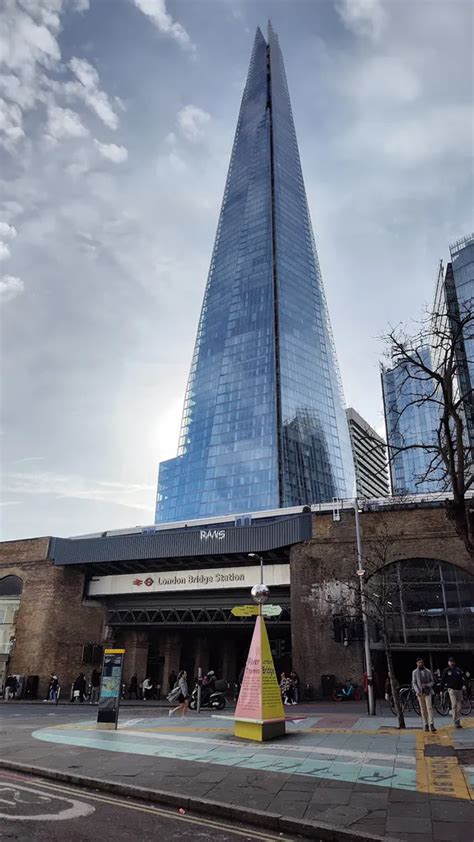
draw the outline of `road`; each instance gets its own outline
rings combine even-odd
[[[180,815],[176,809],[169,809],[48,781],[40,778],[0,770],[0,839],[5,840],[61,842],[97,842],[97,838],[105,841],[127,842],[134,838],[144,842],[165,839],[170,842],[250,842],[283,842],[294,838],[256,829],[247,829],[237,823],[233,826],[227,822],[189,814]]]

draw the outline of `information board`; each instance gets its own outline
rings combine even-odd
[[[125,649],[106,649],[104,652],[98,708],[97,725],[98,728],[117,728],[121,693],[123,665]]]

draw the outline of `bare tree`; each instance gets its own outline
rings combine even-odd
[[[398,454],[410,451],[421,451],[425,454],[423,475],[416,477],[417,483],[432,483],[433,490],[443,490],[450,493],[445,502],[447,514],[470,555],[474,560],[474,504],[467,494],[474,486],[474,396],[468,369],[474,364],[472,349],[474,345],[474,299],[461,309],[446,315],[441,307],[429,313],[412,335],[401,326],[391,330],[383,337],[392,368],[398,372],[398,396],[389,407],[395,420],[395,434],[390,442],[389,459],[392,465]],[[403,417],[412,407],[427,409],[434,420],[434,430],[430,440],[418,441],[412,428],[409,436],[404,435]]]
[[[401,563],[397,562],[398,542],[391,533],[389,519],[382,513],[378,517],[377,528],[363,538],[363,568],[362,585],[364,590],[365,606],[363,610],[360,596],[360,581],[357,572],[354,552],[354,574],[348,578],[334,578],[334,571],[326,570],[327,581],[332,579],[333,585],[326,588],[325,601],[330,606],[334,617],[344,617],[346,625],[350,625],[350,620],[362,620],[364,613],[372,633],[376,632],[383,645],[395,712],[400,730],[405,728],[404,710],[399,694],[400,687],[394,666],[393,649],[395,642],[403,645],[404,636],[403,603],[407,598],[423,605],[424,582],[436,581],[436,570],[431,562],[421,562],[411,567],[409,578],[401,579]],[[429,596],[425,616],[429,618],[431,605]]]

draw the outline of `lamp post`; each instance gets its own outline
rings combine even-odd
[[[260,563],[260,584],[263,584],[263,557],[260,555],[256,553],[250,553],[247,555],[251,558],[258,558]]]
[[[365,572],[362,562],[362,546],[357,496],[354,501],[356,535],[357,549],[357,574],[359,578],[361,607],[363,624],[364,644],[365,659],[367,679],[368,705],[368,711],[370,716],[375,715],[375,703],[373,681],[370,646],[369,629],[366,611],[365,588],[363,579]]]

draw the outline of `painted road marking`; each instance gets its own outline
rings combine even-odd
[[[147,806],[120,799],[118,796],[109,797],[86,791],[84,795],[87,799],[128,809],[148,813],[166,818],[176,820],[177,816],[176,811],[156,806]],[[224,822],[203,817],[195,817],[188,815],[183,816],[179,815],[179,820],[185,823],[197,825],[200,827],[205,826],[209,828],[223,830],[234,835],[249,838],[249,831],[240,830]],[[289,838],[279,834],[273,835],[251,828],[252,839],[274,842],[277,838],[282,842],[290,842]],[[63,793],[76,794],[76,790],[68,786],[49,782],[42,779],[38,779],[43,787]]]
[[[175,759],[243,768],[258,769],[339,781],[355,781],[360,777],[376,786],[391,784],[398,788],[416,790],[415,765],[410,769],[384,765],[354,761],[346,762],[318,757],[310,751],[305,754],[313,756],[291,757],[263,751],[237,743],[209,745],[209,741],[202,738],[194,738],[194,742],[202,745],[190,748],[191,738],[161,735],[152,740],[150,734],[143,735],[142,740],[137,732],[126,733],[120,732],[73,732],[69,734],[53,730],[44,729],[33,733],[36,739],[138,755],[167,757]]]
[[[416,734],[417,786],[418,791],[441,797],[451,797],[464,800],[471,800],[471,795],[461,767],[455,756],[433,757],[425,756],[425,745],[447,745],[453,745],[447,734],[438,735],[434,736],[421,732]]]
[[[95,808],[91,805],[73,798],[57,795],[52,795],[45,791],[31,786],[25,786],[15,783],[0,783],[0,809],[4,810],[9,807],[8,812],[0,812],[0,819],[12,821],[55,821],[82,818],[95,812]],[[51,808],[56,812],[45,813],[38,811],[41,806]],[[60,806],[65,803],[70,806]]]

